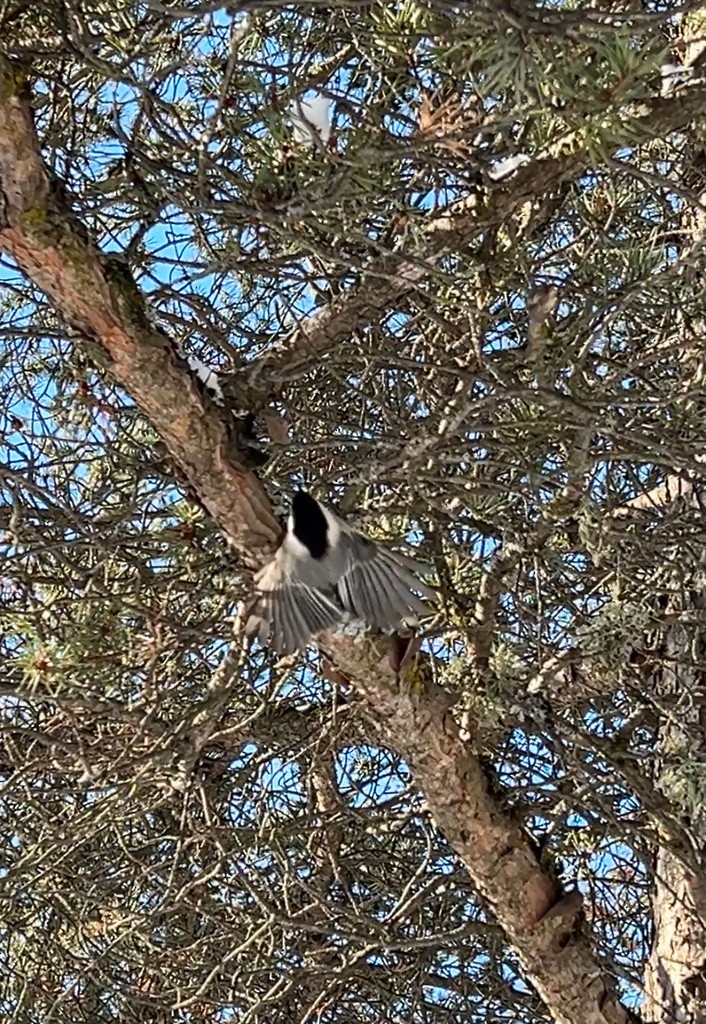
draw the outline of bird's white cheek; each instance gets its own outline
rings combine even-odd
[[[329,514],[327,510],[322,506],[327,523],[328,541],[328,547],[331,549],[336,548],[339,542],[341,534],[341,527],[336,518]]]
[[[286,535],[282,545],[289,554],[298,559],[311,559],[311,554],[308,548],[292,533],[291,528]]]

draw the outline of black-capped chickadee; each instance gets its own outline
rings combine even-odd
[[[415,573],[429,573],[429,568],[403,556],[392,553],[349,526],[306,492],[299,490],[294,496],[285,536],[273,559],[255,577],[256,588],[260,593],[246,626],[246,633],[257,636],[263,645],[268,639],[277,652],[292,652],[305,646],[314,634],[333,627],[350,617],[387,631],[398,629],[416,613],[425,614],[429,610],[417,594],[434,599],[435,593],[418,579]]]

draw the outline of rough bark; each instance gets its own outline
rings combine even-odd
[[[645,975],[644,1019],[652,1024],[672,1024],[675,1020],[687,1024],[706,1024],[706,876],[703,871],[692,870],[666,845],[657,850],[655,865],[655,886],[652,901],[654,920],[653,944]],[[683,750],[683,756],[704,763],[706,759],[706,743],[703,739],[706,722],[706,704],[703,700],[705,673],[690,664],[693,657],[693,638],[683,625],[671,626],[666,643],[665,667],[655,667],[651,681],[653,691],[671,711],[659,729],[659,759],[656,782],[669,797],[671,785],[669,775],[664,770],[664,758],[668,751]],[[700,848],[702,860],[706,861],[706,812],[702,805],[690,814],[690,832]],[[700,596],[686,591],[680,603],[703,613],[706,604]],[[687,735],[699,735],[703,738],[698,749],[684,749]],[[678,794],[673,794],[675,806],[679,803]]]
[[[101,355],[109,372],[128,391],[160,435],[206,509],[220,525],[250,568],[260,565],[279,537],[280,529],[261,484],[238,451],[227,417],[204,395],[168,337],[154,329],[146,315],[143,299],[125,267],[100,253],[68,206],[60,188],[52,182],[40,155],[24,78],[14,65],[0,57],[0,248],[13,258],[22,271],[49,296],[67,322],[79,330]]]
[[[655,872],[657,881],[653,901],[654,923],[654,939],[645,979],[644,1019],[651,1024],[704,1024],[706,1020],[706,882],[703,877],[690,872],[668,848],[661,848],[656,859]]]
[[[644,1019],[652,1024],[680,1021],[684,1024],[706,1024],[706,873],[693,871],[666,845],[658,849],[655,864],[655,885],[652,901],[654,924],[653,943],[645,974]],[[663,772],[664,755],[671,749],[683,748],[686,735],[702,737],[697,747],[688,742],[684,756],[702,764],[706,761],[706,699],[704,695],[705,673],[697,667],[704,662],[706,647],[702,636],[694,636],[681,625],[671,626],[666,638],[667,667],[655,666],[650,681],[654,693],[674,712],[660,724],[658,762],[655,783],[666,795],[671,797],[669,776]],[[706,198],[706,149],[702,128],[696,125],[690,135],[683,174],[685,181],[700,199],[700,204],[684,211],[685,248],[693,250],[703,245],[706,222],[703,203]],[[705,42],[706,8],[698,8],[680,18],[680,35],[674,60],[685,68],[702,69]],[[668,479],[666,486],[650,496],[642,507],[666,510],[674,500],[697,501],[693,476]],[[691,612],[698,618],[705,608],[703,567],[696,566],[691,588],[683,587],[682,594],[670,610]],[[702,863],[706,864],[706,806],[702,806],[685,816]]]
[[[598,963],[582,925],[581,899],[578,893],[565,895],[539,862],[537,853],[527,836],[489,793],[481,764],[474,752],[473,737],[465,735],[450,713],[446,693],[423,681],[412,666],[400,679],[371,641],[353,644],[329,639],[327,645],[331,657],[374,710],[374,718],[382,740],[405,758],[422,789],[435,822],[465,864],[473,880],[518,955],[526,973],[556,1021],[565,1024],[602,1024],[635,1020],[632,1014],[618,1002],[615,990]]]

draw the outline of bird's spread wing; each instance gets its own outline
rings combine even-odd
[[[304,647],[312,636],[337,624],[342,616],[342,609],[322,592],[312,587],[291,581],[282,562],[276,558],[256,575],[256,585],[260,593],[246,625],[246,633],[257,636],[262,645],[268,641],[278,653],[289,653]]]
[[[419,580],[415,573],[428,573],[430,568],[401,555],[396,555],[358,533],[351,533],[346,536],[347,550],[347,568],[338,583],[337,588],[341,602],[346,610],[371,625],[387,630],[399,628],[405,620],[411,616],[428,613],[428,608],[418,595],[433,599],[436,593]]]

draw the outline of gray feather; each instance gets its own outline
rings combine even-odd
[[[248,633],[256,635],[263,646],[268,640],[278,653],[290,653],[304,647],[312,636],[335,625],[342,618],[342,609],[321,591],[290,580],[285,561],[277,557],[256,575],[256,585],[261,592],[246,628]]]
[[[347,536],[348,544],[348,568],[338,583],[338,593],[344,608],[359,618],[381,629],[387,630],[399,628],[408,617],[418,614],[427,614],[428,608],[417,594],[430,598],[435,598],[434,592],[417,578],[412,569],[419,571],[429,571],[427,567],[403,556],[397,556],[361,535],[351,531]]]
[[[311,637],[340,623],[348,612],[369,625],[388,631],[400,628],[405,621],[429,611],[420,596],[432,599],[437,595],[417,577],[430,572],[430,568],[402,555],[396,555],[348,526],[343,521],[319,504],[328,525],[328,547],[320,556],[314,557],[295,531],[290,520],[287,533],[273,560],[256,575],[255,584],[260,593],[246,629],[255,634],[263,645],[268,641],[279,652],[291,652],[306,646]]]

